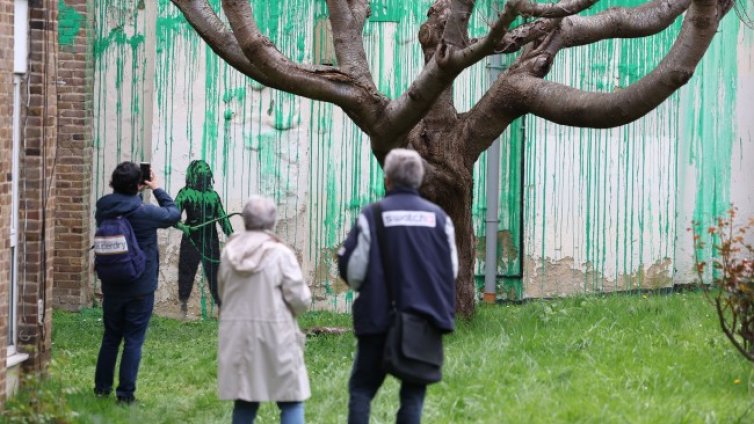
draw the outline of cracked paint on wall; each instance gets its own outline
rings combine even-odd
[[[236,72],[211,51],[168,0],[142,3],[120,0],[106,0],[95,3],[95,197],[107,191],[108,175],[117,162],[127,159],[151,161],[171,195],[176,193],[185,179],[184,171],[192,160],[205,160],[215,173],[215,188],[228,212],[237,212],[251,193],[272,196],[278,204],[278,233],[294,248],[312,285],[319,306],[346,311],[354,295],[336,278],[334,253],[363,206],[383,195],[381,170],[371,154],[367,137],[336,107],[270,89]],[[674,195],[680,188],[693,195],[702,190],[699,180],[682,179],[676,171],[689,145],[686,118],[705,108],[691,106],[704,86],[711,97],[721,76],[701,70],[686,88],[644,119],[623,128],[602,131],[564,128],[530,117],[515,122],[502,137],[498,236],[498,274],[514,276],[522,273],[525,296],[620,290],[644,286],[647,279],[667,282],[674,270],[679,208],[687,206]],[[424,64],[416,34],[432,1],[373,0],[373,13],[364,29],[365,48],[378,86],[389,98],[399,97]],[[561,53],[548,78],[591,90],[614,91],[638,79],[662,58],[678,30],[678,25],[650,39],[609,41]],[[275,42],[283,54],[301,63],[329,59],[322,34],[327,11],[324,0],[253,1],[260,29]],[[490,72],[484,62],[462,73],[453,90],[459,112],[470,109],[490,83]],[[159,302],[169,303],[177,299],[175,267],[181,233],[171,230],[160,234],[164,251]],[[489,158],[484,153],[475,170],[473,217],[476,234],[483,237],[486,206],[484,167]],[[470,24],[472,36],[482,36],[501,1],[480,1]],[[735,64],[736,54],[721,47],[731,41],[718,36],[709,56]],[[695,120],[712,135],[721,130],[703,112]],[[691,162],[704,173],[725,174],[725,164],[707,169],[700,158]],[[578,276],[576,284],[558,284],[566,265]],[[477,273],[483,269],[483,253],[480,249]],[[729,31],[731,18],[726,18],[722,31]],[[210,5],[219,11],[220,0],[211,0]],[[523,250],[527,254],[522,264],[517,255]],[[731,154],[719,150],[718,161]],[[725,180],[719,179],[714,187],[725,187]],[[750,135],[739,142],[752,144]],[[690,95],[691,103],[678,99]]]

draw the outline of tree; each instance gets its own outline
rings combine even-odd
[[[460,267],[456,290],[458,313],[469,317],[474,311],[474,285],[473,281],[474,239],[471,218],[473,165],[479,157],[514,120],[526,114],[532,114],[563,125],[598,128],[621,126],[640,118],[655,108],[689,80],[715,34],[720,21],[733,6],[733,0],[654,0],[634,8],[612,8],[591,16],[577,16],[598,0],[565,0],[552,4],[539,4],[524,0],[507,0],[484,38],[470,39],[468,33],[469,18],[475,6],[475,0],[436,0],[429,10],[418,36],[424,55],[425,67],[403,94],[392,100],[379,92],[369,69],[362,36],[365,21],[370,15],[369,0],[327,0],[338,66],[319,66],[297,63],[284,56],[258,28],[249,0],[222,0],[222,9],[229,26],[224,23],[206,0],[171,0],[215,53],[244,74],[272,88],[337,105],[369,136],[372,152],[381,164],[391,148],[406,147],[419,151],[427,166],[427,175],[421,190],[423,195],[442,206],[452,218],[456,227]],[[545,80],[554,58],[561,50],[613,38],[635,38],[658,34],[685,12],[682,27],[671,49],[653,71],[624,89],[608,93],[588,92]],[[497,54],[517,54],[513,64],[502,73],[478,103],[467,112],[459,113],[453,104],[452,89],[454,81],[463,70],[489,56]],[[527,22],[514,25],[517,17],[531,18]]]

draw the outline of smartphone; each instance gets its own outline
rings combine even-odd
[[[141,183],[143,184],[147,181],[151,180],[151,164],[148,162],[142,162],[140,163],[141,175],[142,173]]]

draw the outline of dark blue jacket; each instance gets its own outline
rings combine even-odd
[[[457,275],[457,258],[454,229],[451,220],[440,207],[420,197],[415,189],[397,188],[390,191],[380,203],[382,208],[385,225],[386,260],[390,262],[388,279],[386,278],[376,232],[375,215],[371,205],[363,209],[340,251],[338,264],[341,277],[360,293],[352,305],[355,335],[381,334],[387,331],[390,320],[390,305],[386,283],[391,284],[398,310],[423,315],[432,321],[436,327],[445,332],[454,331],[455,279]]]
[[[103,196],[97,201],[95,217],[98,226],[103,219],[112,218],[133,212],[128,218],[131,224],[138,242],[146,257],[146,269],[139,279],[130,284],[102,284],[103,294],[107,296],[130,297],[152,293],[156,291],[159,267],[159,251],[157,241],[157,228],[169,228],[180,220],[180,212],[169,195],[163,189],[157,189],[152,192],[160,206],[143,203],[139,195],[126,195],[118,193],[114,193]]]

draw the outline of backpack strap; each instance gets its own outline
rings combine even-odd
[[[138,207],[131,211],[127,213],[120,215],[120,217],[128,218],[135,213],[141,209],[144,205],[142,202]]]
[[[376,202],[372,204],[372,210],[376,225],[375,232],[380,250],[380,254],[382,262],[384,282],[387,290],[389,301],[393,308],[395,308],[395,299],[391,284],[388,281],[388,275],[390,269],[386,254],[385,231],[384,222],[382,216],[382,208],[380,202]]]

